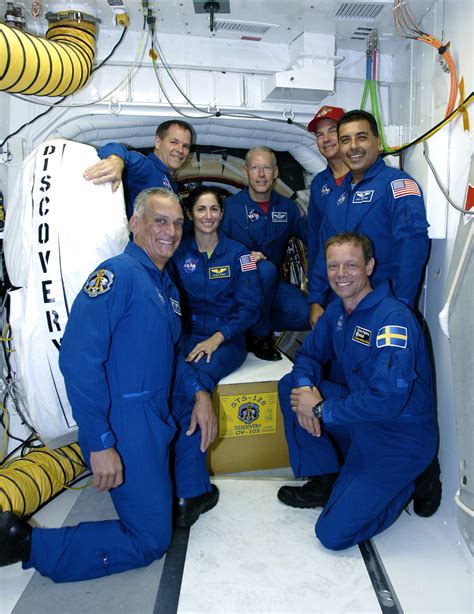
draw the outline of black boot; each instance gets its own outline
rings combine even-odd
[[[440,467],[438,458],[436,456],[428,467],[415,479],[415,490],[413,496],[413,507],[414,511],[418,516],[425,517],[430,517],[436,512],[440,505],[442,492],[442,486],[440,480]]]
[[[176,502],[174,522],[175,526],[179,528],[189,528],[196,522],[200,515],[214,508],[218,501],[219,497],[219,490],[213,483],[211,486],[212,490],[201,495],[189,498],[178,498]]]
[[[316,476],[311,478],[302,486],[284,486],[280,488],[277,494],[279,500],[287,505],[298,508],[307,508],[324,507],[329,499],[334,484],[339,474],[337,473],[332,473]]]
[[[277,361],[282,359],[280,352],[274,347],[271,335],[265,336],[247,336],[247,350],[255,355],[259,359],[267,361]]]
[[[24,562],[30,558],[31,546],[31,536],[32,528],[25,520],[10,511],[5,512],[0,512],[0,566],[6,566],[20,561]]]

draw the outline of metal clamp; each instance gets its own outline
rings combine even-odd
[[[109,106],[108,108],[109,112],[116,115],[120,114],[122,110],[122,106],[120,102],[116,100],[112,100],[109,102]]]
[[[45,18],[47,19],[48,23],[67,20],[70,21],[84,21],[96,24],[101,23],[100,19],[92,15],[78,11],[74,11],[63,11],[54,13],[50,12],[46,13]]]

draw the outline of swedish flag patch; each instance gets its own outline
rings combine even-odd
[[[407,347],[408,336],[406,327],[392,325],[388,325],[379,329],[376,339],[376,347],[380,348],[388,346],[403,348]]]

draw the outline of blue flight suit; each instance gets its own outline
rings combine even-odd
[[[137,195],[143,190],[149,188],[165,188],[174,192],[180,198],[177,184],[167,166],[163,163],[161,159],[152,152],[146,156],[138,152],[132,150],[128,150],[125,146],[118,143],[109,143],[104,146],[100,147],[98,151],[98,156],[102,159],[106,158],[111,155],[117,155],[123,159],[125,163],[123,178],[123,182],[125,190],[126,212],[129,220],[133,213],[133,205]]]
[[[430,363],[422,332],[415,317],[406,305],[393,297],[387,283],[383,283],[363,298],[350,315],[338,297],[328,307],[304,342],[296,358],[292,373],[282,379],[279,386],[280,399],[292,468],[296,477],[310,476],[341,471],[331,495],[316,524],[316,535],[326,547],[337,550],[352,546],[382,531],[394,521],[413,494],[415,478],[425,469],[434,457],[437,446],[437,428],[434,414]],[[289,397],[291,388],[312,385],[319,387],[324,400],[322,419],[323,436],[316,438],[300,427],[290,406]],[[348,387],[321,380],[321,368],[325,361],[336,358],[341,364]]]
[[[191,363],[198,371],[201,382],[210,393],[221,379],[239,367],[246,358],[245,331],[259,319],[263,302],[258,275],[255,263],[250,261],[248,250],[245,246],[220,233],[218,243],[210,257],[205,253],[199,252],[195,238],[190,236],[184,238],[171,261],[173,277],[180,290],[181,297],[183,332],[181,351],[185,357],[196,344],[217,332],[221,332],[225,340],[212,355],[211,360],[208,364],[205,356],[197,363]]]
[[[121,458],[124,471],[124,483],[110,492],[119,520],[81,523],[77,526],[57,529],[33,528],[31,557],[23,568],[33,567],[58,583],[98,577],[146,565],[164,555],[171,541],[173,488],[169,468],[169,449],[180,421],[170,414],[169,399],[175,368],[175,347],[180,337],[179,294],[166,272],[160,272],[141,248],[129,242],[123,254],[105,261],[88,280],[74,302],[61,345],[60,364],[75,419],[79,427],[79,443],[85,459],[89,463],[90,452],[115,447]],[[178,479],[185,480],[185,468],[193,481],[200,472],[201,480],[196,495],[211,489],[205,465],[205,455],[199,452],[199,434],[196,439],[198,454],[182,462]],[[184,387],[191,398],[201,387],[197,378],[189,375],[189,366],[181,363],[176,369],[176,386]]]
[[[224,214],[220,229],[229,237],[243,244],[252,251],[261,251],[268,259],[258,263],[258,270],[264,298],[264,308],[261,319],[251,330],[252,335],[266,336],[273,330],[307,330],[309,326],[309,310],[307,300],[297,287],[280,279],[279,270],[284,260],[289,239],[294,236],[307,244],[307,224],[306,217],[301,215],[296,203],[272,190],[268,213],[265,213],[258,203],[251,199],[247,188],[224,200]]]
[[[386,165],[379,156],[372,166],[368,169],[360,182],[352,186],[352,175],[349,171],[340,189],[329,194],[327,210],[320,230],[320,244],[315,265],[312,269],[310,280],[310,302],[324,305],[329,291],[326,269],[324,246],[327,239],[340,232],[353,231],[366,235],[373,242],[376,265],[371,281],[373,288],[386,280],[390,281],[393,292],[397,298],[413,307],[429,250],[428,227],[422,194],[416,182],[404,172]]]
[[[308,248],[309,288],[309,303],[316,302],[311,300],[311,274],[316,262],[319,246],[319,240],[320,231],[323,219],[328,206],[329,196],[341,189],[336,182],[332,171],[328,164],[326,168],[315,176],[312,181],[310,191],[310,196],[307,215],[308,221]]]

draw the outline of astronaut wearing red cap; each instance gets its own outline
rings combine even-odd
[[[308,131],[315,134],[317,146],[321,155],[327,160],[328,166],[313,178],[311,186],[308,214],[309,281],[310,322],[312,327],[323,312],[322,306],[311,297],[312,286],[311,279],[319,243],[319,231],[327,203],[327,197],[336,190],[349,170],[340,156],[337,132],[337,122],[345,112],[342,108],[324,105],[317,112],[314,117],[308,125]]]

